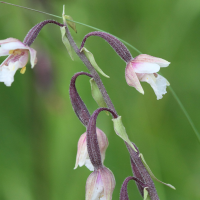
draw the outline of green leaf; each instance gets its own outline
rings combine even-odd
[[[77,33],[76,25],[73,21],[72,23],[73,19],[72,17],[68,15],[64,15],[64,18],[67,20],[67,24]],[[70,20],[70,21],[69,22],[69,20]]]
[[[93,54],[84,47],[80,50],[80,52],[84,52],[85,55],[88,59],[93,67],[100,73],[107,78],[111,78],[109,76],[105,74],[97,64],[94,58]]]
[[[170,184],[165,183],[156,178],[155,175],[154,175],[149,167],[146,162],[143,155],[140,153],[140,155],[138,156],[140,156],[143,163],[150,175],[152,179],[153,179],[171,188],[175,190],[176,190],[176,188]]]
[[[62,40],[70,56],[72,60],[74,60],[73,57],[72,53],[72,49],[68,39],[66,36],[66,34],[65,25],[64,27],[60,27],[61,32]]]
[[[102,95],[102,94],[99,89],[96,83],[93,78],[91,80],[90,78],[91,92],[94,99],[100,108],[101,107],[107,107],[107,106]],[[109,115],[108,111],[106,111],[106,114]]]
[[[121,118],[121,116],[118,116],[118,118],[112,119],[112,120],[114,124],[114,128],[117,135],[119,136],[131,146],[136,153],[137,151],[129,139],[124,126],[123,125]]]
[[[144,200],[151,200],[147,190],[148,187],[145,187],[143,191],[144,193],[144,198],[143,196]]]

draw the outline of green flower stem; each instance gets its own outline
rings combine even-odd
[[[191,126],[197,137],[200,143],[200,135],[193,122],[191,118],[185,108],[175,92],[174,91],[170,85],[169,87],[171,92],[175,99],[179,105],[181,109],[185,115]]]

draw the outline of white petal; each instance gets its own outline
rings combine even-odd
[[[157,100],[161,99],[163,96],[163,95],[167,93],[166,88],[168,85],[169,87],[169,82],[162,76],[157,74],[156,76],[158,77],[153,76],[155,75],[153,74],[146,74],[146,76],[145,74],[141,80],[142,81],[144,81],[150,84],[154,91],[157,97]]]
[[[6,50],[0,47],[0,56],[5,56],[9,55],[9,50]]]
[[[6,43],[1,45],[1,48],[9,50],[22,49],[27,49],[30,47],[25,46],[22,42],[18,41],[19,42],[14,42]]]
[[[95,186],[93,192],[93,194],[91,200],[103,200],[104,198],[104,188],[103,183],[101,178],[101,174],[99,172],[98,175]]]
[[[90,171],[94,171],[94,167],[91,162],[89,158],[89,156],[85,161],[85,165]]]
[[[11,85],[14,80],[14,76],[18,68],[17,64],[16,66],[15,63],[11,63],[7,66],[5,65],[0,68],[0,82],[5,82],[3,83],[7,86],[11,86]]]
[[[17,39],[13,38],[8,38],[4,40],[0,40],[0,45],[7,43],[14,42],[21,42]]]
[[[30,48],[28,48],[30,52],[30,56],[31,58],[30,59],[32,69],[35,65],[37,61],[36,54],[37,52],[33,49],[29,47]]]
[[[81,168],[85,163],[86,159],[88,156],[87,148],[86,143],[84,143],[81,148],[80,154],[78,160],[78,164]]]
[[[132,60],[135,62],[142,62],[153,63],[157,64],[161,67],[166,67],[171,63],[161,58],[159,58],[145,54],[141,54],[139,55]]]
[[[160,70],[160,66],[159,65],[155,63],[141,62],[134,62],[132,61],[131,63],[133,68],[136,73],[155,73],[159,71]]]

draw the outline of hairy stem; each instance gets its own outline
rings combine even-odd
[[[106,90],[98,74],[87,58],[82,51],[81,53],[80,51],[72,37],[67,25],[68,24],[65,24],[66,28],[66,35],[70,43],[70,44],[76,53],[86,66],[90,72],[94,79],[97,85],[100,90],[105,101],[109,109],[111,109],[117,116],[117,113],[111,100],[108,95]],[[152,188],[152,192],[149,193],[151,200],[159,200],[155,187]],[[145,182],[149,184],[149,182],[151,186],[154,186],[154,184],[150,176],[146,177],[145,178]],[[125,142],[125,143],[129,152],[132,148]],[[139,166],[143,169],[141,170],[146,170],[146,168],[142,165]]]
[[[27,34],[24,39],[23,43],[28,46],[30,46],[34,41],[43,27],[47,24],[51,23],[57,25],[61,27],[65,26],[64,25],[60,23],[53,20],[47,20],[43,21],[35,25]]]
[[[83,52],[80,52],[79,48],[78,47],[72,37],[66,24],[66,34],[68,39],[70,43],[70,44],[76,53],[86,66],[90,72],[97,85],[100,90],[105,101],[108,107],[109,108],[117,113],[116,112],[113,104],[107,93],[107,92],[98,74],[87,58]]]

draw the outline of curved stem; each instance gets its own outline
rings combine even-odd
[[[89,121],[90,117],[90,114],[86,106],[79,95],[76,88],[75,84],[77,77],[81,75],[85,75],[91,77],[92,79],[92,75],[88,73],[84,72],[79,72],[75,74],[71,79],[69,91],[71,103],[72,103],[72,106],[76,114],[79,119],[83,124],[86,128]]]
[[[127,63],[131,61],[133,59],[131,54],[125,45],[115,37],[110,34],[104,32],[96,31],[95,32],[91,32],[86,35],[83,40],[81,44],[80,50],[82,49],[88,37],[93,36],[98,36],[102,38],[107,41],[119,56]]]
[[[34,41],[43,27],[47,24],[52,23],[61,27],[65,26],[64,25],[56,21],[52,20],[46,20],[44,21],[43,21],[34,26],[27,34],[24,39],[23,43],[28,46],[30,46]]]
[[[88,154],[90,158],[90,160],[95,169],[99,169],[99,168],[103,167],[102,163],[100,150],[97,137],[96,128],[96,122],[98,114],[102,111],[109,111],[113,116],[113,118],[117,118],[118,117],[117,114],[110,109],[106,108],[98,108],[98,109],[94,111],[94,112],[90,118],[88,123],[87,126],[87,148]]]
[[[80,52],[79,48],[78,47],[72,37],[70,32],[69,31],[67,24],[66,27],[66,34],[68,39],[70,43],[70,44],[76,53],[86,66],[90,72],[97,85],[100,90],[105,101],[108,107],[116,113],[114,106],[111,100],[108,95],[106,90],[98,74],[87,58],[83,52]]]
[[[121,188],[120,195],[120,200],[129,200],[128,195],[127,187],[128,183],[130,180],[134,180],[135,182],[141,186],[142,190],[143,193],[143,189],[146,187],[149,187],[146,185],[137,178],[133,177],[127,177],[124,181]]]

